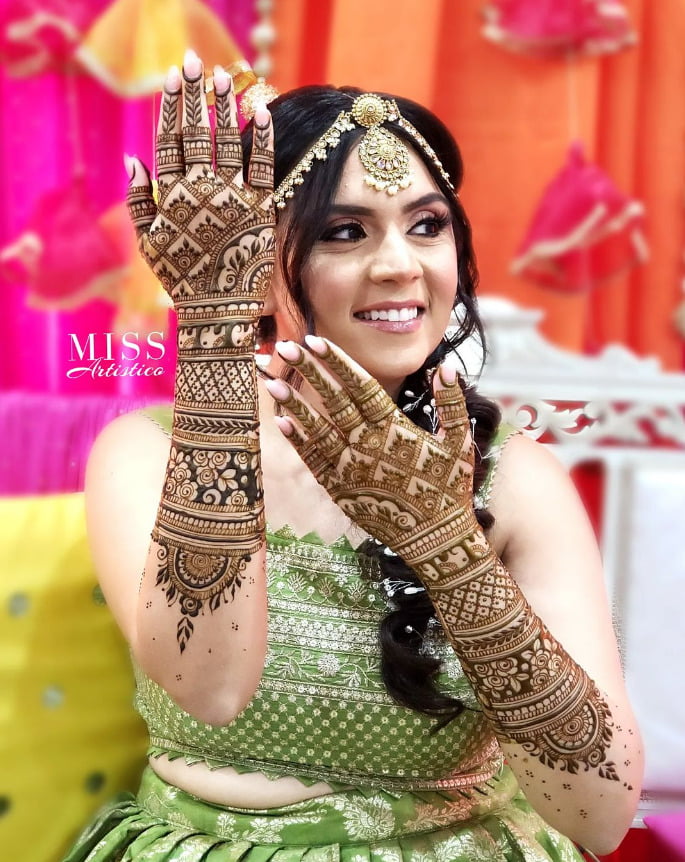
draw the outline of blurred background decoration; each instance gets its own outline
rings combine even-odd
[[[158,88],[167,65],[180,62],[187,42],[210,65],[244,58],[281,91],[310,83],[348,84],[408,96],[433,109],[456,134],[467,170],[461,196],[471,219],[480,272],[480,293],[490,305],[494,348],[505,345],[491,385],[517,392],[538,373],[537,410],[566,374],[574,411],[590,429],[600,402],[617,429],[626,426],[641,459],[663,454],[664,444],[679,457],[685,445],[683,420],[685,337],[683,181],[685,177],[685,2],[668,0],[275,0],[0,0],[0,289],[3,307],[0,316],[0,568],[6,574],[0,598],[4,692],[1,759],[15,779],[0,783],[0,847],[21,862],[53,862],[94,807],[132,779],[141,755],[142,735],[130,720],[128,660],[110,621],[91,598],[93,575],[86,548],[82,493],[86,457],[95,435],[114,415],[173,396],[175,323],[159,286],[138,255],[123,203],[127,180],[121,159],[124,151],[152,164]],[[615,532],[618,515],[605,501],[623,499],[624,474],[605,440],[600,460],[615,467],[605,495],[602,477],[585,470],[588,506]],[[669,465],[650,487],[663,528],[683,496],[683,484]],[[87,686],[101,678],[117,679],[118,705],[84,694]],[[617,859],[644,862],[654,857],[638,829]],[[635,404],[610,404],[616,374],[627,399],[635,376],[643,378]],[[35,808],[53,812],[31,849],[24,839],[35,827]],[[667,755],[676,748],[672,733],[663,746],[667,771],[685,774]],[[643,440],[636,430],[646,424],[667,430]],[[79,626],[70,625],[69,608],[79,612]],[[89,647],[109,643],[107,655]]]
[[[547,55],[572,53],[596,55],[617,51],[635,44],[636,36],[630,22],[627,10],[620,0],[494,0],[485,4],[483,11],[485,22],[482,29],[483,35],[495,43],[516,52]]]
[[[566,163],[546,187],[520,247],[512,263],[512,272],[532,279],[544,286],[570,293],[588,291],[607,278],[648,260],[648,252],[642,227],[644,220],[644,208],[641,203],[625,195],[598,166],[587,162],[581,144],[573,143],[567,154]]]
[[[215,65],[230,66],[243,57],[243,53],[220,17],[201,0],[115,0],[93,22],[75,52],[76,59],[105,86],[121,96],[129,97],[158,92],[162,88],[165,73],[171,65],[179,65],[186,46],[192,45],[209,71]]]

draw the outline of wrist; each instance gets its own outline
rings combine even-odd
[[[198,308],[190,311],[177,312],[177,345],[179,358],[213,359],[230,358],[252,353],[255,345],[258,320],[252,314],[239,316],[226,314],[225,309],[212,309]]]

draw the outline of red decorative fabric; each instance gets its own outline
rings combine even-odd
[[[497,44],[517,52],[543,54],[566,53],[570,51],[575,53],[598,54],[616,51],[636,43],[636,38],[630,26],[626,10],[620,0],[493,0],[484,9],[485,23],[482,30],[484,36]]]
[[[546,188],[523,241],[511,266],[512,272],[532,279],[544,286],[572,293],[589,290],[601,280],[647,259],[647,246],[641,228],[644,217],[644,209],[641,203],[625,195],[599,167],[586,161],[581,145],[575,142],[570,148],[565,166]]]

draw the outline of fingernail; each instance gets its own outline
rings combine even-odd
[[[279,355],[285,360],[289,362],[297,362],[303,358],[303,351],[295,342],[289,341],[279,341],[275,343],[275,348]]]
[[[214,87],[215,93],[222,95],[229,91],[231,82],[230,76],[228,74],[221,66],[218,65],[214,67],[213,73]]]
[[[265,383],[265,387],[275,400],[280,401],[286,401],[290,395],[290,387],[281,380],[267,380]]]
[[[456,381],[456,368],[452,365],[446,365],[442,364],[439,369],[439,374],[442,384],[447,387],[453,387]]]
[[[175,65],[172,65],[169,69],[166,76],[164,87],[167,92],[171,93],[175,93],[179,91],[181,87],[181,76],[179,68]]]
[[[309,334],[307,334],[304,339],[310,350],[315,353],[321,356],[325,356],[328,351],[327,345],[323,338]]]
[[[123,157],[124,165],[130,181],[132,181],[135,175],[135,163],[134,159],[130,156],[124,152]]]
[[[254,117],[255,124],[260,128],[264,128],[268,126],[270,118],[270,114],[265,103],[261,102],[256,105]]]
[[[292,436],[294,429],[292,424],[287,417],[282,417],[276,416],[274,418],[277,426],[282,433],[287,437]]]
[[[202,64],[200,59],[196,53],[191,49],[187,49],[184,55],[183,70],[186,79],[192,81],[196,80],[202,75]]]

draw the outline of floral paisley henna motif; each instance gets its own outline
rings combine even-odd
[[[253,355],[255,332],[271,276],[274,256],[274,218],[267,181],[254,190],[243,187],[237,115],[232,91],[218,97],[217,139],[222,141],[217,174],[212,171],[212,143],[200,75],[190,80],[184,76],[182,121],[179,115],[181,92],[165,90],[158,132],[157,154],[164,190],[156,208],[148,184],[131,186],[127,201],[144,257],[175,303],[178,322],[178,354],[171,452],[152,538],[157,544],[157,585],[163,588],[169,605],[179,605],[177,641],[183,653],[194,630],[193,620],[207,608],[212,612],[233,598],[240,587],[245,566],[263,543],[264,522],[255,367]],[[270,122],[265,125],[259,175],[267,178],[273,161]]]
[[[434,436],[412,424],[371,377],[333,345],[320,339],[315,358],[300,350],[297,359],[285,358],[322,396],[329,416],[316,414],[294,391],[269,388],[294,420],[290,439],[316,477],[352,520],[398,553],[416,572],[425,585],[445,629],[496,733],[504,740],[516,742],[549,767],[572,773],[596,767],[601,777],[619,781],[615,765],[607,759],[613,724],[609,707],[592,680],[563,649],[532,610],[519,587],[489,545],[475,517],[472,504],[473,448],[469,418],[460,384],[441,376],[442,386],[435,388],[442,435]]]

